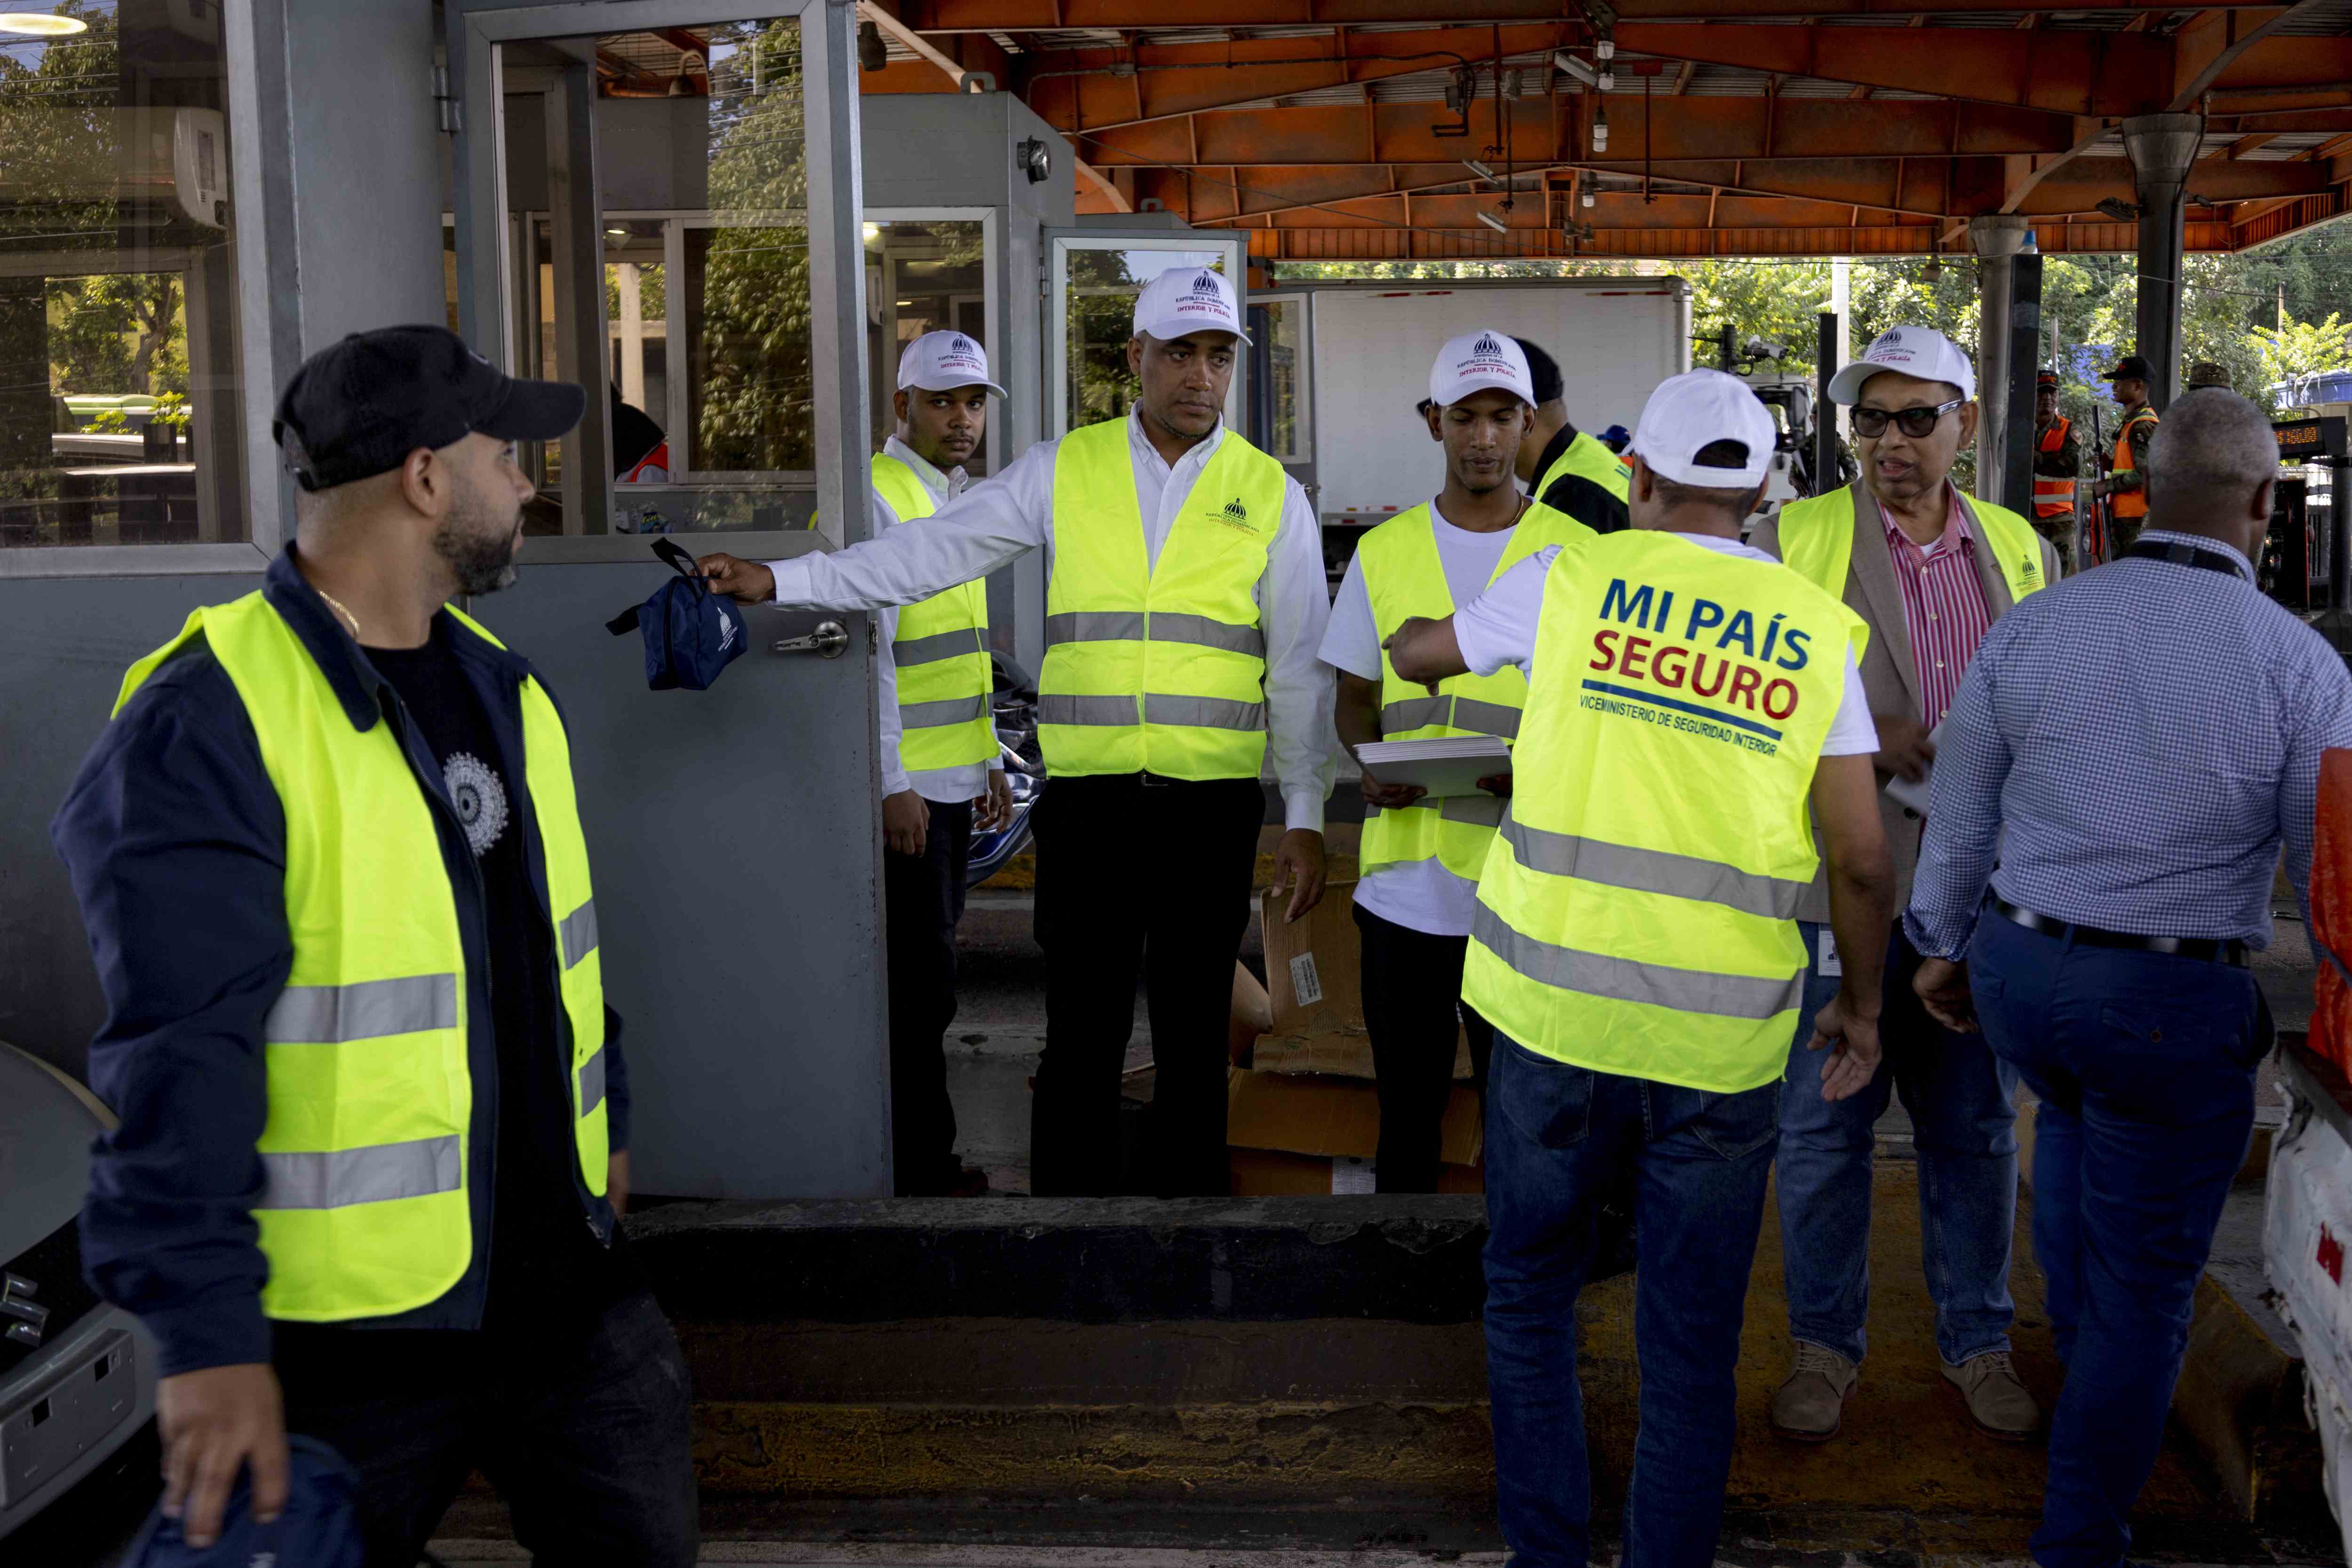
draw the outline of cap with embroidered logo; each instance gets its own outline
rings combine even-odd
[[[1430,374],[1429,396],[1440,408],[1459,402],[1477,391],[1501,390],[1533,406],[1536,402],[1532,374],[1527,358],[1517,341],[1508,334],[1494,329],[1481,329],[1450,339],[1439,352]]]
[[[1233,284],[1222,274],[1208,268],[1180,268],[1163,271],[1149,281],[1136,301],[1132,329],[1136,334],[1170,342],[1202,331],[1233,334],[1245,343],[1251,342],[1244,328]]]
[[[1878,335],[1860,358],[1839,370],[1831,384],[1830,397],[1833,404],[1851,405],[1858,402],[1866,383],[1879,373],[1891,371],[1922,380],[1956,385],[1963,400],[1975,397],[1976,377],[1969,359],[1944,333],[1927,327],[1900,325]]]
[[[1654,389],[1642,413],[1626,455],[1640,458],[1653,472],[1675,482],[1706,489],[1740,489],[1760,485],[1769,474],[1778,432],[1770,413],[1747,383],[1717,370],[1697,369],[1666,379]],[[1732,442],[1744,450],[1744,462],[1736,468],[1702,464],[1696,460],[1702,449],[1719,442]]]
[[[906,346],[899,361],[897,384],[898,390],[950,391],[967,386],[981,386],[999,397],[1007,396],[1003,388],[991,381],[986,353],[980,344],[966,334],[954,331],[937,331],[919,336]]]

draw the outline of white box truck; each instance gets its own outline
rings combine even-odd
[[[1416,408],[1427,394],[1428,369],[1444,341],[1470,330],[1490,328],[1541,344],[1562,366],[1566,411],[1579,427],[1596,434],[1613,424],[1632,428],[1653,387],[1692,363],[1688,283],[1676,277],[1611,277],[1568,279],[1276,285],[1252,293],[1251,303],[1303,306],[1309,374],[1298,400],[1309,409],[1306,447],[1291,463],[1328,529],[1369,526],[1430,499],[1444,484],[1443,458]]]

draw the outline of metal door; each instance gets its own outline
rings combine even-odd
[[[1168,268],[1208,267],[1233,279],[1239,303],[1247,310],[1245,240],[1205,231],[1085,229],[1046,230],[1049,308],[1045,341],[1048,438],[1077,426],[1124,414],[1133,388],[1125,367],[1124,347],[1131,333],[1133,300],[1150,279]],[[1245,430],[1247,359],[1239,359],[1223,415],[1228,427]]]
[[[638,530],[674,533],[688,550],[774,561],[821,547],[818,534],[785,524],[815,510],[840,543],[864,537],[868,512],[864,342],[842,325],[864,321],[855,7],[845,0],[630,0],[545,5],[448,0],[458,319],[477,350],[525,374],[552,373],[590,386],[588,418],[548,457],[554,472],[516,586],[471,607],[544,674],[565,711],[594,870],[605,988],[622,1016],[634,1102],[633,1181],[646,1194],[740,1197],[886,1195],[890,1190],[872,627],[864,617],[751,613],[751,646],[708,692],[647,690],[639,637],[609,636],[603,623],[668,580]],[[672,228],[663,267],[667,322],[669,435],[696,471],[615,500],[610,458],[608,246],[628,252],[640,280],[653,268],[635,219],[646,180],[671,181],[663,209],[709,219]],[[507,106],[522,92],[543,99],[551,342],[528,363],[512,337],[517,276],[508,190]],[[850,634],[832,656],[771,648],[829,618]]]

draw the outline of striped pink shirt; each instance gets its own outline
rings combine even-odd
[[[1978,544],[1958,495],[1948,484],[1948,509],[1944,534],[1924,550],[1913,542],[1884,504],[1880,508],[1895,574],[1903,594],[1906,627],[1919,680],[1923,721],[1930,730],[1943,720],[1956,696],[1964,672],[1989,628],[1990,612],[1974,559]]]

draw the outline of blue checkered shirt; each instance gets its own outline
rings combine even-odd
[[[2352,676],[2320,636],[2258,591],[2252,568],[2239,552],[2202,537],[2150,529],[2141,541],[2186,543],[2229,557],[2240,576],[2161,561],[2125,558],[2030,595],[1993,625],[1968,671],[1937,744],[1929,814],[1906,928],[1920,952],[1955,959],[1965,953],[1988,883],[2005,900],[2061,920],[2121,932],[2242,940],[2254,948],[2268,944],[2273,879],[2281,856],[2305,913],[2318,771],[2324,749],[2352,745]]]

